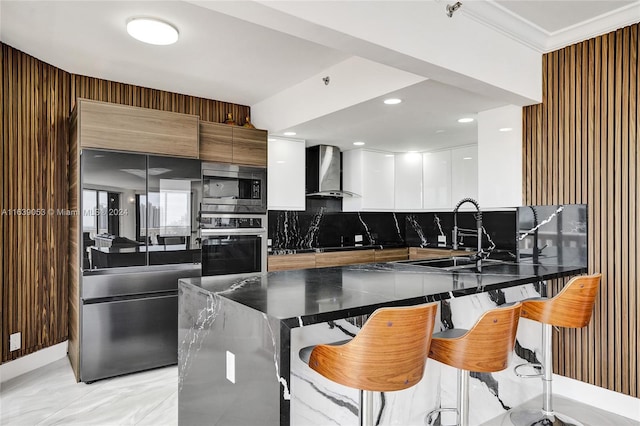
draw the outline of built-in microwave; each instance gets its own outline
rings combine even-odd
[[[252,213],[266,213],[267,208],[266,193],[266,168],[253,167],[219,163],[208,163],[202,162],[202,186],[203,190],[202,205],[202,211],[219,212]]]

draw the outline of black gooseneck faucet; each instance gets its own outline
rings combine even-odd
[[[477,211],[476,217],[477,227],[476,235],[477,239],[477,254],[475,255],[476,267],[478,271],[481,271],[482,238],[482,213],[478,202],[471,198],[464,198],[458,202],[453,211],[454,216],[453,241],[453,250],[458,250],[458,237],[459,231],[457,223],[457,214],[460,207],[466,203],[470,203],[474,205]]]

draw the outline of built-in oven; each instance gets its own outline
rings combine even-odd
[[[266,168],[243,166],[219,163],[202,163],[203,210],[210,211],[245,213],[266,213]]]
[[[201,217],[201,240],[202,262],[202,276],[233,274],[267,272],[267,218],[266,214],[259,215],[214,213],[202,212]]]

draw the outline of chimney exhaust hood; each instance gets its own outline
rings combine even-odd
[[[341,190],[341,164],[340,151],[338,147],[326,145],[318,145],[307,148],[306,153],[306,175],[307,197],[330,197],[334,198],[359,197],[359,195],[348,191]]]

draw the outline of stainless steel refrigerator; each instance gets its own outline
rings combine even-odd
[[[201,272],[197,217],[201,198],[200,160],[85,149],[81,151],[82,219],[82,273],[80,291],[80,380],[87,382],[177,363],[177,283],[179,278],[199,276]]]

